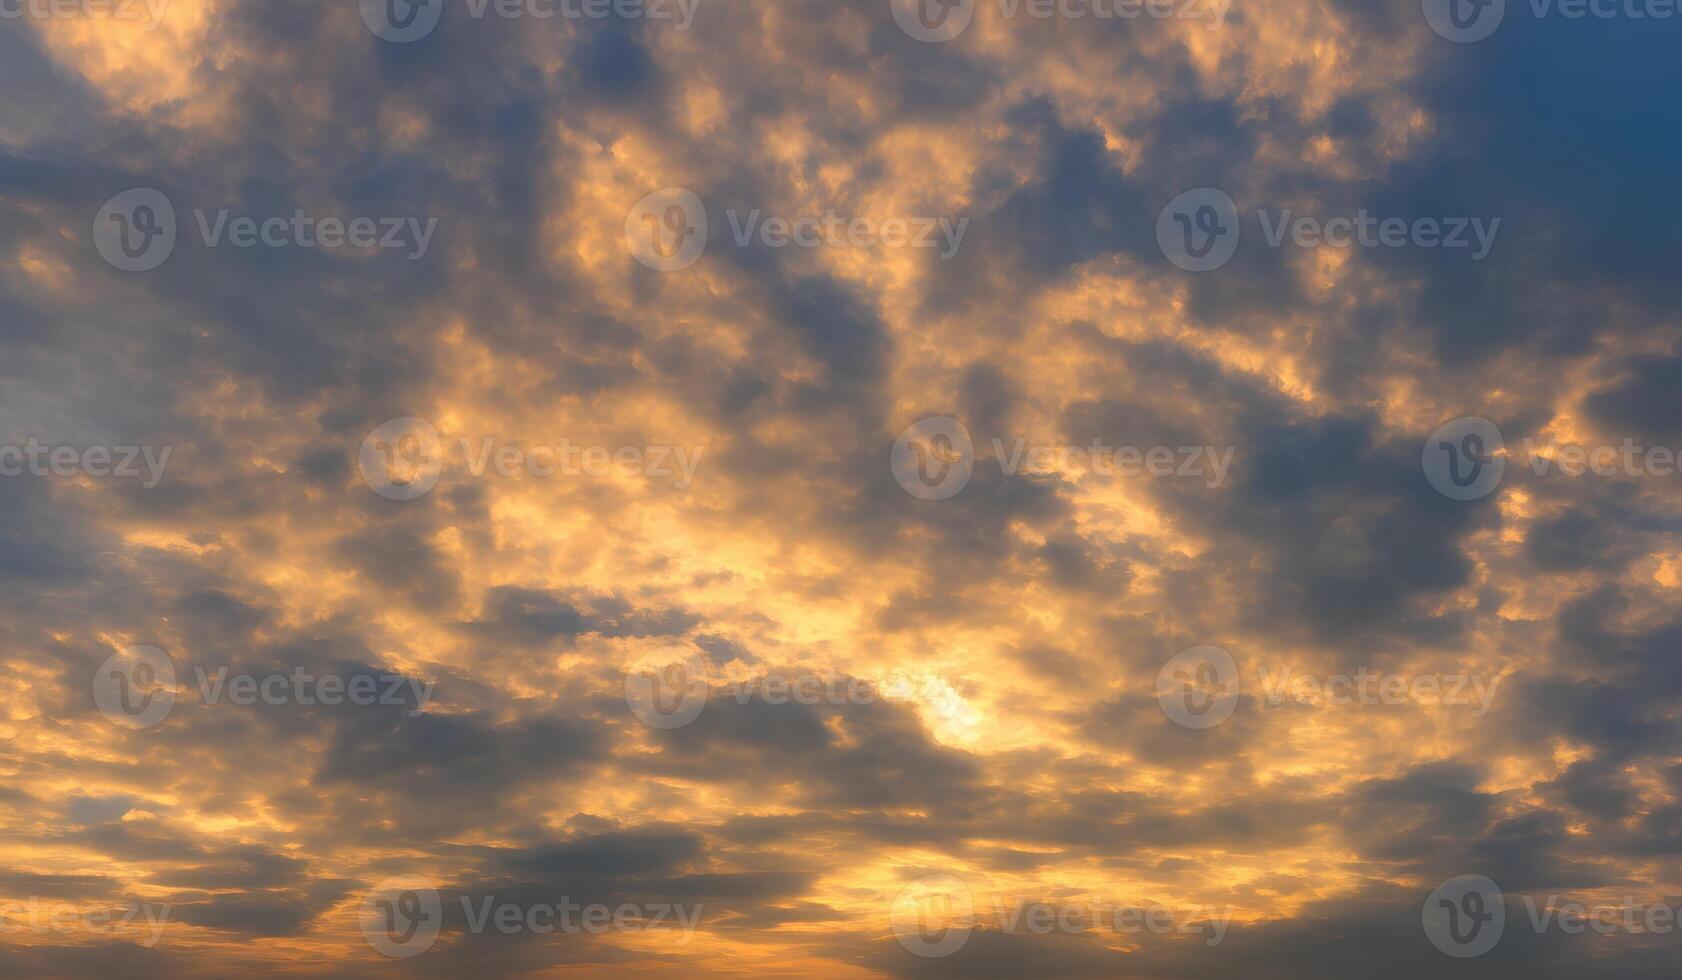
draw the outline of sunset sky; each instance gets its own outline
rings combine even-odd
[[[1682,961],[1682,92],[1682,15],[1658,0],[1619,0],[1574,17],[1563,0],[741,0],[0,0],[0,977],[481,976],[876,978],[1675,978]],[[538,928],[566,904],[603,910],[594,927]]]

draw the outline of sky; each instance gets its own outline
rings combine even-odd
[[[992,978],[1662,978],[1682,958],[1682,276],[1682,113],[1674,71],[1682,8],[1657,0],[0,0],[0,977],[317,976]]]

